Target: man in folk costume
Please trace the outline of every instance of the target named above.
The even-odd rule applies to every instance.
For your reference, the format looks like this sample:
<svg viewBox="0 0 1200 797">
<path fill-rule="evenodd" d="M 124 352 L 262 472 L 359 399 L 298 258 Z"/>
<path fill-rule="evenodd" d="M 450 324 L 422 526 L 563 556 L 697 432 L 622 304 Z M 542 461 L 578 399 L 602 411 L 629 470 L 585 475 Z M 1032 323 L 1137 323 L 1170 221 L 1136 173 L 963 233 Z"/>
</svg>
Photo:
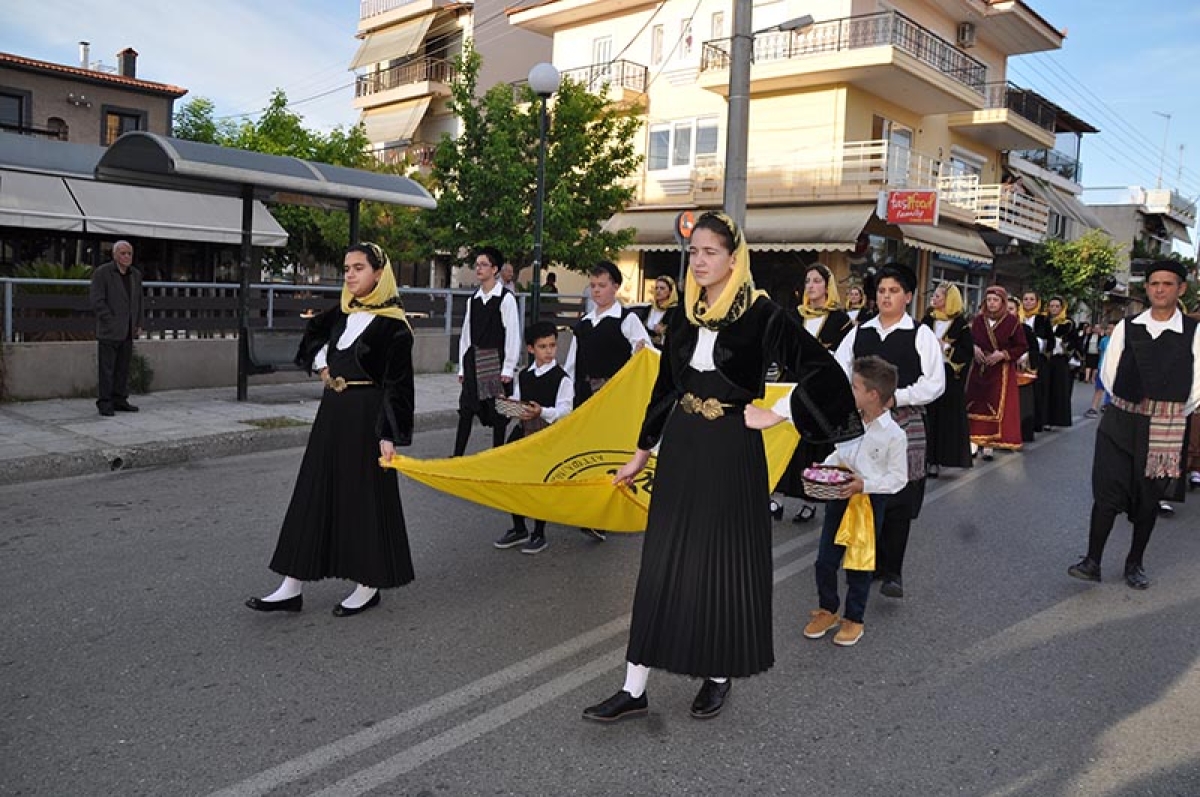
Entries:
<svg viewBox="0 0 1200 797">
<path fill-rule="evenodd" d="M 480 287 L 469 301 L 460 337 L 458 378 L 462 386 L 459 405 L 459 417 L 453 456 L 460 456 L 465 452 L 474 418 L 493 429 L 493 448 L 503 444 L 508 420 L 495 410 L 495 398 L 507 395 L 520 356 L 522 333 L 519 312 L 514 295 L 500 283 L 499 273 L 504 260 L 503 255 L 493 247 L 482 247 L 476 254 L 474 269 Z"/>
<path fill-rule="evenodd" d="M 926 434 L 923 409 L 942 394 L 945 388 L 945 374 L 941 344 L 930 328 L 916 323 L 906 310 L 918 282 L 910 267 L 891 262 L 882 268 L 876 279 L 876 316 L 851 330 L 836 350 L 836 358 L 849 378 L 854 359 L 875 354 L 895 365 L 898 371 L 898 380 L 892 406 L 893 417 L 906 434 L 908 441 L 908 481 L 904 489 L 890 499 L 884 514 L 877 553 L 876 573 L 882 578 L 881 594 L 894 598 L 903 598 L 902 567 L 912 520 L 918 516 L 924 497 Z"/>
<path fill-rule="evenodd" d="M 1097 429 L 1092 475 L 1093 500 L 1087 556 L 1068 569 L 1068 575 L 1084 580 L 1100 581 L 1103 549 L 1119 512 L 1125 512 L 1133 525 L 1132 542 L 1125 562 L 1124 579 L 1131 588 L 1145 589 L 1149 587 L 1142 560 L 1158 514 L 1158 503 L 1173 482 L 1180 483 L 1187 416 L 1200 405 L 1200 323 L 1179 311 L 1178 303 L 1187 288 L 1185 266 L 1174 260 L 1155 261 L 1147 269 L 1145 286 L 1150 309 L 1118 323 L 1111 336 L 1101 368 L 1101 380 L 1113 398 Z"/>
</svg>

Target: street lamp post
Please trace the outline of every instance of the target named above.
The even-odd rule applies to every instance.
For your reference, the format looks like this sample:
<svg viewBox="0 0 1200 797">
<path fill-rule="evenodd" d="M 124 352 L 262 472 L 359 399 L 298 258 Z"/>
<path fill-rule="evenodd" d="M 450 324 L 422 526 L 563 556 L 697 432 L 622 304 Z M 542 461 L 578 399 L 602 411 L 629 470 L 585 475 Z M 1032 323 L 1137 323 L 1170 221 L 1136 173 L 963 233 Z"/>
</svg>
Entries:
<svg viewBox="0 0 1200 797">
<path fill-rule="evenodd" d="M 532 281 L 531 322 L 537 322 L 540 318 L 541 270 L 543 251 L 543 234 L 545 179 L 545 166 L 548 130 L 548 113 L 547 108 L 549 99 L 559 88 L 561 77 L 559 72 L 552 64 L 543 62 L 533 66 L 528 75 L 529 86 L 539 98 L 539 138 L 538 161 L 535 198 L 535 220 Z"/>
<path fill-rule="evenodd" d="M 753 0 L 735 0 L 733 12 L 733 33 L 731 38 L 727 120 L 727 141 L 724 180 L 724 211 L 740 226 L 744 225 L 746 208 L 750 70 L 753 57 L 753 43 L 755 36 L 771 31 L 803 31 L 813 25 L 813 18 L 808 14 L 752 33 L 752 16 Z"/>
</svg>

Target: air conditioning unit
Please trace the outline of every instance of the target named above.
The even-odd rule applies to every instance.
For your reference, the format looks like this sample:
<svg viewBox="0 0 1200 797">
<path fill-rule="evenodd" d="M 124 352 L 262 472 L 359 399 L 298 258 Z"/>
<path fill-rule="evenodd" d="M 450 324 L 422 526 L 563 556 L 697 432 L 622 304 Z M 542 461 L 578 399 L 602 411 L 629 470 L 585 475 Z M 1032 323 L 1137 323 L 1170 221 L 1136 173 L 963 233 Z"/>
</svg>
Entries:
<svg viewBox="0 0 1200 797">
<path fill-rule="evenodd" d="M 976 42 L 976 27 L 974 23 L 970 22 L 960 22 L 957 28 L 957 45 L 961 48 L 968 49 L 974 46 Z"/>
</svg>

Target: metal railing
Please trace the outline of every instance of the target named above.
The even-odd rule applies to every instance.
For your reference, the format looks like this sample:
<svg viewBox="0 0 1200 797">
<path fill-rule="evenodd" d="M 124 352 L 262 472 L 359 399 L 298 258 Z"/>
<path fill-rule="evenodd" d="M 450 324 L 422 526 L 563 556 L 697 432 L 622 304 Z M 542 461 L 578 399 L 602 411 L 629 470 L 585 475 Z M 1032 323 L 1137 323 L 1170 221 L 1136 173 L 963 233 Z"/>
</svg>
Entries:
<svg viewBox="0 0 1200 797">
<path fill-rule="evenodd" d="M 1075 157 L 1055 149 L 1042 149 L 1040 150 L 1020 150 L 1012 152 L 1017 156 L 1044 169 L 1054 172 L 1078 184 L 1082 181 L 1082 163 Z"/>
<path fill-rule="evenodd" d="M 439 58 L 423 57 L 378 71 L 356 76 L 356 97 L 368 96 L 379 92 L 423 82 L 438 82 L 446 84 L 452 83 L 456 76 L 456 71 L 452 63 Z"/>
<path fill-rule="evenodd" d="M 360 20 L 367 19 L 371 17 L 380 15 L 409 4 L 416 0 L 360 0 Z"/>
<path fill-rule="evenodd" d="M 986 83 L 985 92 L 986 108 L 1005 108 L 1011 110 L 1045 130 L 1053 132 L 1057 115 L 1055 108 L 1036 92 L 1016 86 L 1010 82 Z"/>
<path fill-rule="evenodd" d="M 988 184 L 979 186 L 977 205 L 975 209 L 975 223 L 992 228 L 1004 234 L 1031 241 L 1040 242 L 1045 236 L 1049 227 L 1050 207 L 1040 200 L 1022 193 L 1011 184 Z"/>
<path fill-rule="evenodd" d="M 592 93 L 599 93 L 609 86 L 643 92 L 647 89 L 648 75 L 648 67 L 626 60 L 617 60 L 605 63 L 599 63 L 563 71 L 562 77 L 583 85 Z"/>
<path fill-rule="evenodd" d="M 760 62 L 794 59 L 810 55 L 889 45 L 900 49 L 928 66 L 982 94 L 986 80 L 986 65 L 957 49 L 953 44 L 898 12 L 889 11 L 819 22 L 804 31 L 783 31 L 756 35 L 753 46 L 754 60 Z M 701 55 L 701 72 L 729 68 L 732 38 L 704 42 Z"/>
<path fill-rule="evenodd" d="M 383 165 L 404 165 L 425 168 L 432 167 L 437 148 L 435 144 L 422 144 L 388 147 L 370 152 L 377 162 Z"/>
</svg>

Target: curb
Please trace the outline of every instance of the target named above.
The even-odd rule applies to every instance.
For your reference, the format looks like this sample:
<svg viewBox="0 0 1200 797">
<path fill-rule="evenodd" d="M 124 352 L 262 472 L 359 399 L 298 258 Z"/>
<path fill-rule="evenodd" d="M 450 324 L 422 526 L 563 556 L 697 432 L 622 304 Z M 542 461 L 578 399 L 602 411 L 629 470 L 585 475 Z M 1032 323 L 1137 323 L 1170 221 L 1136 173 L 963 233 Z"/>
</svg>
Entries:
<svg viewBox="0 0 1200 797">
<path fill-rule="evenodd" d="M 68 453 L 39 455 L 12 460 L 0 464 L 0 486 L 143 468 L 168 466 L 185 462 L 302 447 L 307 443 L 311 425 L 278 429 L 250 429 L 182 440 Z M 453 428 L 457 423 L 457 410 L 438 410 L 416 414 L 414 431 L 421 432 Z"/>
</svg>

